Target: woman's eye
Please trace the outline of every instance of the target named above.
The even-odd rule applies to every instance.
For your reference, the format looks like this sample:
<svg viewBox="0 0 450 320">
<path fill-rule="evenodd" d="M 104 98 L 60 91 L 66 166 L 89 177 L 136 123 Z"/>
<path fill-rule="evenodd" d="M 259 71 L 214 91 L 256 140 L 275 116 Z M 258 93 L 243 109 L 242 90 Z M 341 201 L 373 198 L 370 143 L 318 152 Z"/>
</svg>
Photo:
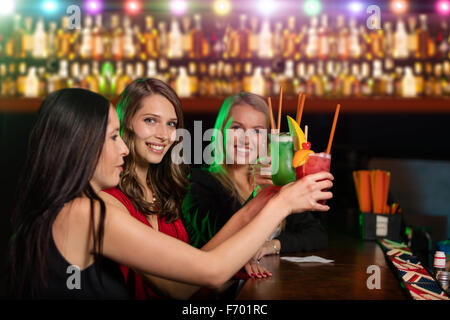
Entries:
<svg viewBox="0 0 450 320">
<path fill-rule="evenodd" d="M 175 122 L 168 122 L 168 125 L 172 127 L 176 127 L 177 125 L 177 123 Z"/>
<path fill-rule="evenodd" d="M 143 120 L 147 123 L 154 123 L 155 121 L 155 119 L 153 118 L 146 118 Z"/>
<path fill-rule="evenodd" d="M 115 141 L 117 140 L 118 135 L 114 135 L 113 137 L 112 135 L 112 140 Z"/>
<path fill-rule="evenodd" d="M 231 129 L 236 130 L 241 129 L 239 126 L 232 126 Z"/>
</svg>

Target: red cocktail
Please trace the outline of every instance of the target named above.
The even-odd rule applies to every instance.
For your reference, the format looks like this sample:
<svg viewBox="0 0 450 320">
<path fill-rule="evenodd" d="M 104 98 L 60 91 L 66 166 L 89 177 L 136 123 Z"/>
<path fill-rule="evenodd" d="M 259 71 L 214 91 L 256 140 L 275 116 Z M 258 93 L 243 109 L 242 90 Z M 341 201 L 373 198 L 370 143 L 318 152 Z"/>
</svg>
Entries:
<svg viewBox="0 0 450 320">
<path fill-rule="evenodd" d="M 309 154 L 304 164 L 299 166 L 295 168 L 297 181 L 307 175 L 317 173 L 323 171 L 329 172 L 330 170 L 331 158 L 331 154 L 323 152 L 319 153 Z M 325 201 L 319 201 L 320 204 L 325 204 Z"/>
</svg>

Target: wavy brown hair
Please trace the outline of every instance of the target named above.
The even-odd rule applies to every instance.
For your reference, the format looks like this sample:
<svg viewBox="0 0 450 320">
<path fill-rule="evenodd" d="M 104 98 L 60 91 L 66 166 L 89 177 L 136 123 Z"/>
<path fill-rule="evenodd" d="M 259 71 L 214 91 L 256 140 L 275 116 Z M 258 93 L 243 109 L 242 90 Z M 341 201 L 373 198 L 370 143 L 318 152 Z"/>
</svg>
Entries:
<svg viewBox="0 0 450 320">
<path fill-rule="evenodd" d="M 121 134 L 130 151 L 129 155 L 125 159 L 125 163 L 119 186 L 120 190 L 125 193 L 137 210 L 146 215 L 160 214 L 169 224 L 182 216 L 182 203 L 187 190 L 188 181 L 187 176 L 189 172 L 189 167 L 185 164 L 174 164 L 171 159 L 171 152 L 177 144 L 182 143 L 181 139 L 173 143 L 159 164 L 149 164 L 146 181 L 147 185 L 152 192 L 155 199 L 155 203 L 151 203 L 145 200 L 144 189 L 137 180 L 136 167 L 136 161 L 137 157 L 134 140 L 135 134 L 131 126 L 131 121 L 136 113 L 142 106 L 142 100 L 147 97 L 154 95 L 161 95 L 170 101 L 174 108 L 177 116 L 177 128 L 184 128 L 184 124 L 183 113 L 180 100 L 173 89 L 161 80 L 151 78 L 147 79 L 138 79 L 129 84 L 122 93 L 117 104 L 117 111 L 121 125 Z"/>
</svg>

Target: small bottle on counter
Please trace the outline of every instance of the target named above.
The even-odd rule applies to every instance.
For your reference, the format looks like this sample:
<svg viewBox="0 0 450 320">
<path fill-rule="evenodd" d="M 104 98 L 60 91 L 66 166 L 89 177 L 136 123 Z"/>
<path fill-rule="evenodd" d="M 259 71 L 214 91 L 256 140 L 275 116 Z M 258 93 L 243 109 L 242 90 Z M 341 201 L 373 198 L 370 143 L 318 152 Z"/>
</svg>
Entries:
<svg viewBox="0 0 450 320">
<path fill-rule="evenodd" d="M 436 251 L 434 256 L 433 271 L 435 279 L 439 280 L 439 274 L 446 271 L 445 269 L 446 257 L 444 252 L 442 251 Z"/>
<path fill-rule="evenodd" d="M 448 289 L 449 283 L 449 272 L 445 271 L 441 271 L 439 274 L 439 276 L 437 279 L 439 282 L 443 290 L 449 293 L 449 287 Z"/>
</svg>

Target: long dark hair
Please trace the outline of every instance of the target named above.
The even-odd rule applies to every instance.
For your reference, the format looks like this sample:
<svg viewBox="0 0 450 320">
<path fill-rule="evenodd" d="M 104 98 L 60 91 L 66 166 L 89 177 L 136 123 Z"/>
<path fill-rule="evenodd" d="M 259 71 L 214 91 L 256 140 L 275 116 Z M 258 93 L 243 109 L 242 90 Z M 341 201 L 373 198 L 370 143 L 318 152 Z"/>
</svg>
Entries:
<svg viewBox="0 0 450 320">
<path fill-rule="evenodd" d="M 117 110 L 121 126 L 121 134 L 130 151 L 129 155 L 125 157 L 125 164 L 119 187 L 127 196 L 133 204 L 137 210 L 147 215 L 154 214 L 160 214 L 169 224 L 182 216 L 182 204 L 184 197 L 187 192 L 186 187 L 188 184 L 187 175 L 189 171 L 189 167 L 185 164 L 176 164 L 172 162 L 171 156 L 171 152 L 177 144 L 182 143 L 181 139 L 173 143 L 159 164 L 155 165 L 149 165 L 146 182 L 156 200 L 154 204 L 150 203 L 145 200 L 143 187 L 138 182 L 135 169 L 137 157 L 134 142 L 134 132 L 131 126 L 131 121 L 136 113 L 141 107 L 142 100 L 147 97 L 158 94 L 169 100 L 173 106 L 175 110 L 177 118 L 177 128 L 184 128 L 184 118 L 180 100 L 173 89 L 168 85 L 160 80 L 152 78 L 146 79 L 138 79 L 128 85 L 121 95 L 117 105 Z"/>
<path fill-rule="evenodd" d="M 18 298 L 28 297 L 33 298 L 37 296 L 40 290 L 46 286 L 46 262 L 52 225 L 60 211 L 66 203 L 78 197 L 85 196 L 91 200 L 91 221 L 94 244 L 94 260 L 99 261 L 101 252 L 104 227 L 105 205 L 97 195 L 89 182 L 93 175 L 103 148 L 108 120 L 110 102 L 98 94 L 82 89 L 63 89 L 52 93 L 44 100 L 38 112 L 37 120 L 30 136 L 27 156 L 21 178 L 18 185 L 18 194 L 12 219 L 13 235 L 10 250 L 9 290 L 12 295 Z M 100 222 L 96 231 L 94 221 L 94 201 L 100 202 Z"/>
</svg>

